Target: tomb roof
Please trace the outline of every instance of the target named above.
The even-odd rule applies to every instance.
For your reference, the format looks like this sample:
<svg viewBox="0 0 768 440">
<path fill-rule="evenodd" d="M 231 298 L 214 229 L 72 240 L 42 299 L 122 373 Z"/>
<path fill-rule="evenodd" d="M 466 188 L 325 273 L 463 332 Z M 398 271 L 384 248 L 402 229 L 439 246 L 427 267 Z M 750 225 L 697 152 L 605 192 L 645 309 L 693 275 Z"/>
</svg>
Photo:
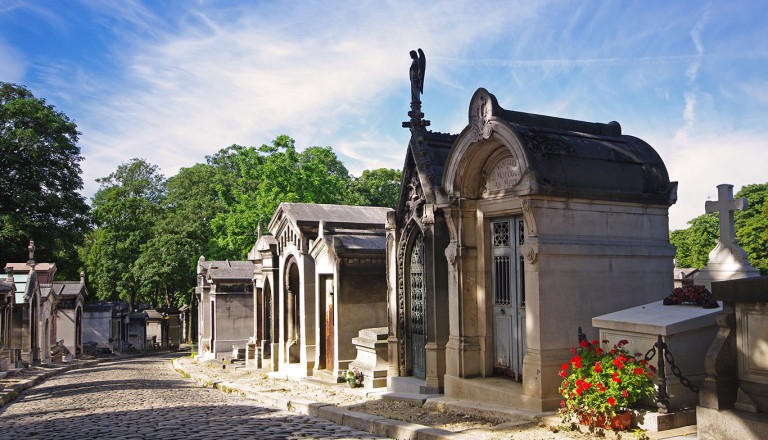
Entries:
<svg viewBox="0 0 768 440">
<path fill-rule="evenodd" d="M 386 221 L 386 212 L 391 209 L 383 207 L 355 206 L 326 204 L 294 203 L 282 202 L 278 207 L 269 224 L 269 230 L 273 232 L 285 217 L 297 226 L 317 226 L 321 220 L 329 227 L 342 227 L 356 229 L 383 228 Z"/>
<path fill-rule="evenodd" d="M 502 108 L 494 95 L 481 88 L 476 91 L 470 103 L 468 125 L 457 140 L 451 152 L 449 168 L 443 182 L 447 192 L 463 189 L 465 185 L 454 180 L 463 178 L 457 167 L 475 154 L 469 146 L 477 144 L 481 147 L 489 139 L 504 139 L 516 162 L 520 164 L 520 179 L 511 190 L 519 195 L 535 194 L 584 199 L 624 201 L 670 205 L 676 201 L 677 182 L 670 182 L 666 168 L 658 153 L 647 143 L 636 137 L 623 134 L 618 122 L 596 123 L 508 110 Z"/>
<path fill-rule="evenodd" d="M 386 246 L 386 237 L 382 235 L 335 235 L 333 238 L 335 247 L 337 251 L 342 250 L 342 254 L 345 251 L 362 252 L 369 252 L 384 253 Z"/>
<path fill-rule="evenodd" d="M 79 281 L 60 281 L 55 281 L 52 286 L 57 295 L 65 297 L 75 297 L 81 294 L 87 295 L 87 291 L 84 284 Z"/>
<path fill-rule="evenodd" d="M 163 320 L 163 315 L 159 312 L 153 309 L 149 309 L 144 311 L 146 314 L 146 319 L 149 320 Z"/>
<path fill-rule="evenodd" d="M 254 266 L 252 262 L 248 261 L 235 261 L 225 260 L 223 261 L 203 261 L 199 263 L 203 265 L 207 272 L 209 279 L 216 281 L 239 280 L 251 280 L 253 276 L 253 270 Z"/>
</svg>

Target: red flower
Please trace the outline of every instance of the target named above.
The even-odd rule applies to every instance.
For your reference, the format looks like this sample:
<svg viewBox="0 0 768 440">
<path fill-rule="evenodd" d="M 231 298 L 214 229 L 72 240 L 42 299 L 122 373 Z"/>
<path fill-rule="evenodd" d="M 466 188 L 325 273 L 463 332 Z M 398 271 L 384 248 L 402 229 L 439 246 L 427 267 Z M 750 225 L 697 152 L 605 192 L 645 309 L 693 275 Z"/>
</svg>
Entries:
<svg viewBox="0 0 768 440">
<path fill-rule="evenodd" d="M 624 398 L 628 397 L 628 390 L 624 389 L 621 393 Z"/>
<path fill-rule="evenodd" d="M 603 350 L 599 347 L 595 347 L 595 354 L 597 355 L 601 355 L 603 352 Z"/>
<path fill-rule="evenodd" d="M 560 401 L 560 407 L 563 408 L 566 406 L 566 402 L 564 399 Z"/>
<path fill-rule="evenodd" d="M 612 381 L 616 382 L 617 383 L 621 383 L 621 379 L 618 375 L 617 373 L 613 373 L 612 377 Z"/>
<path fill-rule="evenodd" d="M 569 363 L 564 363 L 563 365 L 562 363 L 561 369 L 562 371 L 566 371 L 567 370 L 569 365 L 567 364 Z"/>
<path fill-rule="evenodd" d="M 633 370 L 633 372 L 635 375 L 639 375 L 643 373 L 644 371 L 643 369 L 638 367 Z"/>
<path fill-rule="evenodd" d="M 608 404 L 612 406 L 615 405 L 616 401 L 616 399 L 612 397 L 609 397 L 607 400 Z"/>
<path fill-rule="evenodd" d="M 613 365 L 620 369 L 621 369 L 625 366 L 624 365 L 620 359 L 614 359 L 613 361 Z"/>
<path fill-rule="evenodd" d="M 559 376 L 563 378 L 567 377 L 567 374 L 565 370 L 561 370 L 559 373 Z"/>
<path fill-rule="evenodd" d="M 581 348 L 587 348 L 589 344 L 586 340 L 581 340 L 580 343 L 579 342 Z"/>
<path fill-rule="evenodd" d="M 599 341 L 597 340 L 593 340 L 592 343 L 592 345 L 596 345 L 595 346 L 599 345 Z"/>
</svg>

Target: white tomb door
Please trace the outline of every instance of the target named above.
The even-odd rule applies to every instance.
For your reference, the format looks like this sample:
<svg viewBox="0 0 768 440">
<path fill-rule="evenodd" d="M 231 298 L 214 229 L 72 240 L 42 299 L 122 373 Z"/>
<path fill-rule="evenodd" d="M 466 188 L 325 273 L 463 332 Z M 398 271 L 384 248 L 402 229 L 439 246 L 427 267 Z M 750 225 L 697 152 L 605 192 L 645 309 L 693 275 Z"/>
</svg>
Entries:
<svg viewBox="0 0 768 440">
<path fill-rule="evenodd" d="M 410 329 L 412 364 L 412 375 L 419 378 L 426 378 L 426 354 L 425 349 L 427 334 L 426 296 L 424 278 L 424 248 L 423 237 L 420 233 L 413 242 L 409 262 L 409 292 L 410 314 Z"/>
<path fill-rule="evenodd" d="M 494 373 L 521 381 L 522 364 L 525 348 L 525 298 L 523 272 L 523 260 L 520 249 L 524 239 L 524 223 L 522 217 L 491 219 L 490 228 L 492 271 L 494 362 Z"/>
</svg>

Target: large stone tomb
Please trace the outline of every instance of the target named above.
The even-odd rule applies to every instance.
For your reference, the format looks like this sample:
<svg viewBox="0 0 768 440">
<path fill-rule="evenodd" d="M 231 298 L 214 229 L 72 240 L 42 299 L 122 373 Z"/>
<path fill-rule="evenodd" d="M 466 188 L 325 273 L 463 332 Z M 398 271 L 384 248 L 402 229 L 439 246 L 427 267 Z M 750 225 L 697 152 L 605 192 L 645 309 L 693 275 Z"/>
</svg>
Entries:
<svg viewBox="0 0 768 440">
<path fill-rule="evenodd" d="M 698 435 L 701 440 L 730 438 L 739 439 L 763 439 L 768 431 L 768 277 L 764 276 L 711 283 L 714 298 L 723 302 L 723 313 L 717 316 L 719 330 L 708 351 L 705 365 L 707 376 L 700 392 L 700 404 L 697 410 Z"/>
</svg>

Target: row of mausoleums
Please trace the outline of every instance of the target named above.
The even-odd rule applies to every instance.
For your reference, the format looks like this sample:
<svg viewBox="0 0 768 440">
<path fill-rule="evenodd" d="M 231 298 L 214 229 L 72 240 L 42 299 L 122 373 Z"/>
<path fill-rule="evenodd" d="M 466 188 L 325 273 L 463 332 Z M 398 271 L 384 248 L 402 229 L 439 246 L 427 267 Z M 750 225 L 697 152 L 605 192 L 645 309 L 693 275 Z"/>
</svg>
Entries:
<svg viewBox="0 0 768 440">
<path fill-rule="evenodd" d="M 126 301 L 91 303 L 85 303 L 88 293 L 83 272 L 79 281 L 55 281 L 57 268 L 55 263 L 39 263 L 34 260 L 34 242 L 30 242 L 28 262 L 22 263 L 6 263 L 4 276 L 0 274 L 0 373 L 9 369 L 46 364 L 72 361 L 82 354 L 91 355 L 121 353 L 154 349 L 177 349 L 184 339 L 187 321 L 185 311 L 176 308 L 154 309 L 140 307 L 134 310 Z"/>
<path fill-rule="evenodd" d="M 57 268 L 55 263 L 36 263 L 34 259 L 34 242 L 29 245 L 29 260 L 25 263 L 6 263 L 5 268 L 6 278 L 0 277 L 0 371 L 43 363 L 60 362 L 64 359 L 71 359 L 81 353 L 83 348 L 83 302 L 87 293 L 83 274 L 79 281 L 54 281 Z"/>
<path fill-rule="evenodd" d="M 668 209 L 676 200 L 676 183 L 669 180 L 665 165 L 651 146 L 637 138 L 623 134 L 618 123 L 593 123 L 504 110 L 492 94 L 480 88 L 471 99 L 467 126 L 459 135 L 428 131 L 416 93 L 407 124 L 412 134 L 406 153 L 400 197 L 397 209 L 283 203 L 269 224 L 269 236 L 259 237 L 246 262 L 200 260 L 198 267 L 199 341 L 202 353 L 212 357 L 252 343 L 254 362 L 263 368 L 301 376 L 314 375 L 332 380 L 358 356 L 361 329 L 386 338 L 387 383 L 390 389 L 488 401 L 541 410 L 558 406 L 559 367 L 568 358 L 580 326 L 593 337 L 598 333 L 590 324 L 595 316 L 663 299 L 672 289 L 674 250 L 668 239 Z"/>
</svg>

